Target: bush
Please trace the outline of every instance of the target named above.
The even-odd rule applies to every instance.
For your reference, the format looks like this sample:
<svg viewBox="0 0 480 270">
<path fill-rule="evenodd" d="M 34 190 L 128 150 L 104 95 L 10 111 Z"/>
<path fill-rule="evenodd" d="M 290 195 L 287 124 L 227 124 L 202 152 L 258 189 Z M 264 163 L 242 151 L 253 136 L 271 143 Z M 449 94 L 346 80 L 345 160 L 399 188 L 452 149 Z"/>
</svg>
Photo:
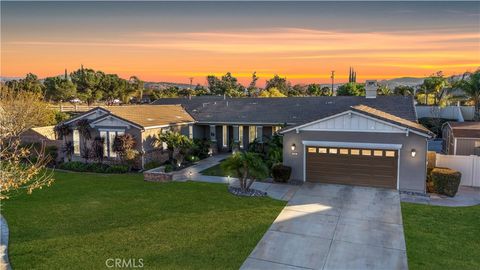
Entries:
<svg viewBox="0 0 480 270">
<path fill-rule="evenodd" d="M 274 181 L 286 183 L 290 179 L 291 173 L 292 168 L 288 166 L 285 166 L 281 164 L 277 164 L 272 167 L 272 174 Z"/>
<path fill-rule="evenodd" d="M 452 197 L 457 193 L 460 184 L 461 178 L 461 173 L 455 170 L 447 168 L 434 168 L 431 172 L 431 178 L 433 185 L 433 187 L 437 193 L 443 194 Z"/>
<path fill-rule="evenodd" d="M 158 162 L 156 161 L 152 161 L 150 162 L 149 162 L 144 165 L 144 169 L 147 170 L 148 170 L 159 167 L 162 165 Z"/>
<path fill-rule="evenodd" d="M 166 164 L 164 168 L 164 172 L 167 173 L 172 172 L 174 168 L 173 167 L 171 164 Z"/>
<path fill-rule="evenodd" d="M 71 162 L 67 162 L 60 165 L 59 168 L 62 169 L 79 172 L 85 172 L 106 173 L 125 173 L 129 171 L 129 166 L 127 165 L 110 165 L 99 163 L 85 163 L 77 161 L 73 161 Z"/>
</svg>

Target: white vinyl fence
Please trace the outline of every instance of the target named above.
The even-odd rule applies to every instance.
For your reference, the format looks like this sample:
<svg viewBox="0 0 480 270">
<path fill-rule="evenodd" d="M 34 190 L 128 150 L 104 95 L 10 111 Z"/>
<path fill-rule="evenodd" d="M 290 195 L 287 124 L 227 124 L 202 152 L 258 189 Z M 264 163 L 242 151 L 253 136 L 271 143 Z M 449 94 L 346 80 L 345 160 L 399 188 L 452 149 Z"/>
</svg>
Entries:
<svg viewBox="0 0 480 270">
<path fill-rule="evenodd" d="M 480 187 L 480 156 L 476 156 L 472 155 L 470 156 L 452 155 L 448 155 L 436 154 L 436 167 L 445 167 L 453 169 L 459 171 L 462 175 L 461 181 L 461 185 L 468 186 Z"/>
</svg>

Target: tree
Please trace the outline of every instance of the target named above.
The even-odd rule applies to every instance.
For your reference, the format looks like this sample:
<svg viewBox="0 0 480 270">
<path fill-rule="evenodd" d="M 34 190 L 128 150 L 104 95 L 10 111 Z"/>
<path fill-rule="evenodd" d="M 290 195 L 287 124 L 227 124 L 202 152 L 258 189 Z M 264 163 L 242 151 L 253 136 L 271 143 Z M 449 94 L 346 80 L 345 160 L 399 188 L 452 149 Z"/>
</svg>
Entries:
<svg viewBox="0 0 480 270">
<path fill-rule="evenodd" d="M 307 86 L 306 86 L 302 84 L 296 84 L 288 91 L 287 95 L 290 96 L 303 96 L 307 95 Z"/>
<path fill-rule="evenodd" d="M 414 95 L 415 90 L 414 89 L 414 88 L 410 86 L 400 85 L 401 86 L 396 86 L 393 91 L 394 94 L 397 95 L 410 96 Z"/>
<path fill-rule="evenodd" d="M 0 199 L 8 199 L 12 193 L 24 190 L 29 194 L 36 189 L 40 189 L 44 186 L 49 186 L 54 180 L 50 171 L 44 169 L 50 161 L 49 155 L 45 154 L 45 148 L 43 144 L 40 149 L 31 147 L 23 147 L 18 136 L 30 128 L 43 121 L 44 116 L 42 113 L 45 109 L 44 104 L 35 99 L 39 96 L 31 92 L 22 91 L 16 92 L 11 89 L 2 86 L 0 93 Z"/>
<path fill-rule="evenodd" d="M 228 72 L 219 79 L 216 76 L 212 75 L 207 76 L 207 80 L 210 92 L 216 95 L 226 95 L 230 97 L 236 97 L 243 96 L 245 92 L 244 87 L 240 84 L 239 84 L 237 79 L 229 72 Z"/>
<path fill-rule="evenodd" d="M 256 72 L 253 72 L 252 77 L 252 79 L 247 89 L 248 94 L 249 96 L 253 96 L 257 94 L 258 93 L 258 89 L 256 85 L 256 81 L 257 82 L 259 78 L 256 74 Z"/>
<path fill-rule="evenodd" d="M 365 88 L 364 84 L 350 83 L 348 83 L 341 86 L 337 89 L 337 96 L 364 96 L 365 94 Z"/>
<path fill-rule="evenodd" d="M 207 88 L 206 88 L 203 86 L 199 84 L 198 83 L 194 89 L 194 93 L 195 93 L 194 95 L 198 96 L 205 95 L 209 95 L 210 93 Z"/>
<path fill-rule="evenodd" d="M 259 97 L 285 97 L 287 96 L 282 93 L 276 88 L 271 88 L 267 90 L 262 90 L 260 93 Z"/>
<path fill-rule="evenodd" d="M 103 95 L 102 90 L 99 89 L 99 85 L 102 79 L 105 74 L 102 72 L 97 72 L 92 69 L 84 69 L 82 65 L 82 67 L 76 71 L 72 72 L 70 75 L 72 81 L 77 87 L 77 92 L 79 98 L 85 101 L 90 105 L 95 102 L 101 99 Z"/>
<path fill-rule="evenodd" d="M 131 76 L 128 83 L 128 87 L 129 91 L 127 92 L 130 94 L 135 94 L 137 97 L 139 101 L 141 101 L 143 97 L 144 87 L 144 82 L 141 80 L 136 76 Z M 126 100 L 123 101 L 126 103 Z"/>
<path fill-rule="evenodd" d="M 275 76 L 269 80 L 266 81 L 266 84 L 265 89 L 276 88 L 283 94 L 287 96 L 291 88 L 291 86 L 290 82 L 288 82 L 286 78 L 281 78 L 281 77 L 277 75 L 273 75 Z"/>
<path fill-rule="evenodd" d="M 24 79 L 8 81 L 7 80 L 6 84 L 9 88 L 15 92 L 23 91 L 28 92 L 34 93 L 42 96 L 43 94 L 44 88 L 42 84 L 36 75 L 31 73 L 28 73 Z"/>
<path fill-rule="evenodd" d="M 425 102 L 428 106 L 428 97 L 429 95 L 433 95 L 434 99 L 434 105 L 439 105 L 440 102 L 445 95 L 447 95 L 447 92 L 445 88 L 448 84 L 448 83 L 447 79 L 443 76 L 442 72 L 437 72 L 437 73 L 425 79 L 421 87 L 422 90 L 425 95 Z"/>
<path fill-rule="evenodd" d="M 461 80 L 454 84 L 454 86 L 463 90 L 467 98 L 473 103 L 475 110 L 474 117 L 475 121 L 480 121 L 480 69 L 479 69 L 473 73 L 466 73 L 463 75 Z"/>
<path fill-rule="evenodd" d="M 392 91 L 388 87 L 387 85 L 380 85 L 377 90 L 377 94 L 382 95 L 392 95 Z"/>
<path fill-rule="evenodd" d="M 174 131 L 169 130 L 163 133 L 161 132 L 156 140 L 156 144 L 166 143 L 170 163 L 173 163 L 174 159 L 174 153 L 177 152 L 176 158 L 176 162 L 173 164 L 183 163 L 183 158 L 186 154 L 185 152 L 190 148 L 191 148 L 193 144 L 193 140 L 184 135 Z"/>
<path fill-rule="evenodd" d="M 136 144 L 136 141 L 133 135 L 132 135 L 128 133 L 127 134 L 115 136 L 112 147 L 113 151 L 116 152 L 122 162 L 123 163 L 127 162 L 130 166 L 133 166 L 133 163 L 138 154 L 138 152 L 134 149 Z"/>
<path fill-rule="evenodd" d="M 58 101 L 62 101 L 70 99 L 76 95 L 76 85 L 72 82 L 66 78 L 56 77 L 49 77 L 44 80 L 45 90 L 45 98 L 49 100 Z"/>
<path fill-rule="evenodd" d="M 268 176 L 268 168 L 261 158 L 257 153 L 249 152 L 236 152 L 226 159 L 221 165 L 222 169 L 227 172 L 231 173 L 235 173 L 238 175 L 240 183 L 240 187 L 244 192 L 249 190 L 251 186 L 255 181 L 257 179 L 261 179 Z"/>
</svg>

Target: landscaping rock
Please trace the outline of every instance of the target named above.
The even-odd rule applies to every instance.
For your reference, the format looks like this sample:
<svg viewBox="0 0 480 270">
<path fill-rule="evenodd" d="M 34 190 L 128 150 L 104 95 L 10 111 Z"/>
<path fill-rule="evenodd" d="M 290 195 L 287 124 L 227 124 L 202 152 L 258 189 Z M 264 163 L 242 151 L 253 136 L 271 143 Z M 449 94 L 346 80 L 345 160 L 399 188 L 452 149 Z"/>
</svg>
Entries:
<svg viewBox="0 0 480 270">
<path fill-rule="evenodd" d="M 255 189 L 249 189 L 245 191 L 244 192 L 241 188 L 229 186 L 228 189 L 229 192 L 237 196 L 256 197 L 260 197 L 267 196 L 267 192 L 260 191 Z"/>
</svg>

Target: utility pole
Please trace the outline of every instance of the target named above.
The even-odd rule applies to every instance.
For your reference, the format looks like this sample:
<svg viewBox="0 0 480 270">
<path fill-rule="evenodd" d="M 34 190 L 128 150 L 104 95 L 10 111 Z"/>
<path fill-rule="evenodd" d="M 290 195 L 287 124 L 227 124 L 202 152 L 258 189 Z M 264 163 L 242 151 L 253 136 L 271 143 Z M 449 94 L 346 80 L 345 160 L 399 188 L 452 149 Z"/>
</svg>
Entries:
<svg viewBox="0 0 480 270">
<path fill-rule="evenodd" d="M 189 78 L 190 82 L 190 89 L 192 89 L 193 81 L 194 77 L 191 77 Z"/>
<path fill-rule="evenodd" d="M 335 72 L 333 69 L 331 72 L 332 89 L 332 95 L 334 92 L 334 84 Z"/>
</svg>

